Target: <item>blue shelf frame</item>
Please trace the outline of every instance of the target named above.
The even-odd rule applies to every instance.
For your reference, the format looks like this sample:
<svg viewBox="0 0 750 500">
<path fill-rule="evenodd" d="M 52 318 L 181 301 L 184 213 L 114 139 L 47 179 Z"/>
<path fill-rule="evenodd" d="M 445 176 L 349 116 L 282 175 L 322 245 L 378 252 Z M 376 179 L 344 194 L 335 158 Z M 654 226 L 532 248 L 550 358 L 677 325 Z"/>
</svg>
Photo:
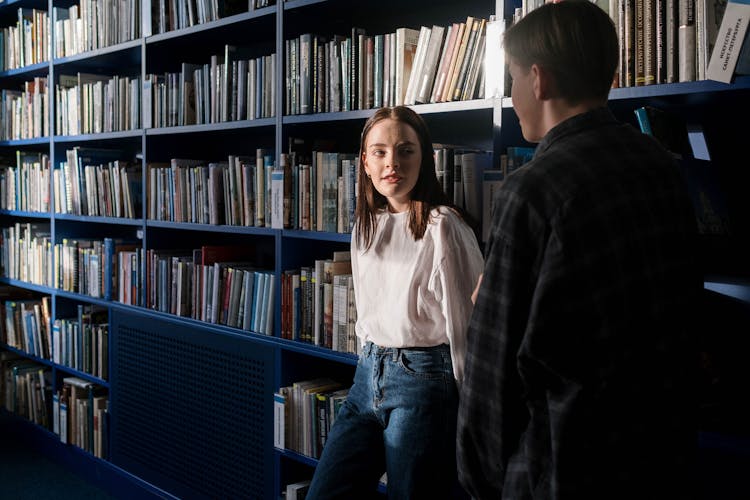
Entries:
<svg viewBox="0 0 750 500">
<path fill-rule="evenodd" d="M 149 34 L 139 39 L 109 47 L 12 70 L 0 72 L 0 79 L 9 81 L 47 74 L 52 75 L 100 61 L 127 59 L 131 64 L 140 65 L 140 73 L 144 75 L 146 54 L 150 50 L 169 43 L 243 27 L 250 23 L 267 23 L 273 25 L 276 47 L 283 47 L 285 13 L 326 4 L 327 0 L 278 0 L 277 5 L 229 17 L 216 21 L 157 35 Z M 44 137 L 31 139 L 0 141 L 0 148 L 32 148 L 49 147 L 53 159 L 57 145 L 63 148 L 75 144 L 130 141 L 139 145 L 144 153 L 149 141 L 158 138 L 177 138 L 200 134 L 234 131 L 253 133 L 269 130 L 273 132 L 275 151 L 283 150 L 283 132 L 291 127 L 314 127 L 325 124 L 355 122 L 361 125 L 375 110 L 359 110 L 340 113 L 322 113 L 311 115 L 285 115 L 279 113 L 273 118 L 176 127 L 138 129 L 111 133 Z M 146 320 L 163 321 L 173 326 L 200 330 L 217 338 L 246 340 L 275 350 L 275 369 L 283 370 L 281 357 L 286 353 L 293 353 L 348 367 L 356 365 L 356 356 L 305 343 L 247 332 L 234 328 L 206 323 L 146 309 L 14 280 L 0 279 L 3 283 L 68 300 L 105 306 L 112 311 L 136 314 Z M 301 244 L 323 242 L 346 248 L 351 238 L 350 234 L 280 229 L 177 223 L 139 219 L 126 219 L 3 210 L 0 216 L 30 219 L 50 219 L 53 224 L 53 239 L 57 236 L 54 222 L 92 223 L 131 227 L 138 230 L 162 229 L 273 238 L 276 258 L 275 272 L 278 277 L 282 271 L 281 250 L 286 241 Z M 750 89 L 750 76 L 737 77 L 732 84 L 704 81 L 612 89 L 609 99 L 614 103 L 672 98 L 692 103 L 711 99 L 713 95 Z M 503 110 L 513 110 L 510 97 L 412 106 L 422 115 L 435 117 L 459 115 L 493 114 L 494 136 L 502 135 L 502 121 L 499 117 Z M 750 282 L 728 278 L 707 277 L 705 284 L 706 289 L 746 303 L 750 300 Z M 58 370 L 92 379 L 90 375 L 31 356 L 8 346 L 0 346 Z M 30 5 L 41 7 L 52 5 L 52 1 L 9 0 L 0 5 L 0 11 Z M 278 64 L 276 76 L 277 110 L 283 110 L 283 69 Z M 281 451 L 277 456 L 315 467 L 316 461 L 290 451 Z M 726 442 L 730 448 L 740 442 L 718 435 L 707 433 L 702 436 L 707 445 Z M 514 0 L 494 2 L 498 17 L 505 17 L 518 2 Z M 280 300 L 276 300 L 275 322 L 277 336 L 280 314 Z M 107 462 L 97 461 L 106 468 L 118 469 Z M 170 495 L 153 486 L 152 493 Z M 124 478 L 129 474 L 120 469 L 117 474 Z M 279 465 L 275 464 L 276 478 L 278 485 Z M 281 382 L 278 372 L 275 376 L 276 386 Z M 110 386 L 104 381 L 96 381 L 101 385 Z M 747 452 L 747 442 L 740 447 Z M 138 482 L 138 478 L 123 479 Z"/>
</svg>

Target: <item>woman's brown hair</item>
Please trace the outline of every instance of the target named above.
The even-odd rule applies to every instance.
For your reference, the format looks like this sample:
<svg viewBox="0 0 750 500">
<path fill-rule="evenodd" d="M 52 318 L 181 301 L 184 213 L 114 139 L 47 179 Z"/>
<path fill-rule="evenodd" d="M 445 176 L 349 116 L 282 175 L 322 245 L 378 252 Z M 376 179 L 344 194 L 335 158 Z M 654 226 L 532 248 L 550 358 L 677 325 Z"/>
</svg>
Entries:
<svg viewBox="0 0 750 500">
<path fill-rule="evenodd" d="M 436 176 L 433 146 L 429 131 L 422 117 L 411 109 L 404 106 L 379 108 L 367 121 L 362 131 L 359 151 L 360 167 L 358 171 L 358 195 L 356 207 L 356 236 L 366 249 L 370 247 L 376 226 L 376 213 L 387 208 L 387 199 L 375 189 L 363 166 L 366 152 L 366 142 L 368 134 L 374 125 L 386 119 L 391 119 L 410 125 L 418 136 L 422 157 L 418 179 L 410 195 L 408 226 L 415 240 L 421 239 L 424 235 L 427 226 L 430 222 L 432 209 L 441 206 L 447 206 L 462 214 L 450 201 L 443 190 Z"/>
</svg>

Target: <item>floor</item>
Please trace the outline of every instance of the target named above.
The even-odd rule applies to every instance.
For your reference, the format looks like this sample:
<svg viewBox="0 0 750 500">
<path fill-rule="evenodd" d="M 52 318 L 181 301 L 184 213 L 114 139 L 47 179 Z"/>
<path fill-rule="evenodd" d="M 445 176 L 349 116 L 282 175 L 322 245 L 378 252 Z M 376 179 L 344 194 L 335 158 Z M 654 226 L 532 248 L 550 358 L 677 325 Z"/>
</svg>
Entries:
<svg viewBox="0 0 750 500">
<path fill-rule="evenodd" d="M 78 476 L 72 471 L 60 464 L 54 462 L 19 438 L 21 422 L 0 410 L 0 500 L 49 500 L 54 499 L 111 500 L 115 498 L 102 489 Z"/>
</svg>

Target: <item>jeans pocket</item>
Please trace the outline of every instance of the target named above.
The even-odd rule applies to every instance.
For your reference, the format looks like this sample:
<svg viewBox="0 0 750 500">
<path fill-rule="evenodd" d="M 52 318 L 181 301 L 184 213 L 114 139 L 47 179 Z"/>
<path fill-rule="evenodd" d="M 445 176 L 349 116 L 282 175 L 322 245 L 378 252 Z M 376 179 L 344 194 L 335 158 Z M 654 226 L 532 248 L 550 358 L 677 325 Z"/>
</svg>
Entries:
<svg viewBox="0 0 750 500">
<path fill-rule="evenodd" d="M 403 349 L 400 353 L 398 364 L 406 374 L 423 379 L 429 379 L 433 380 L 444 379 L 450 373 L 451 367 L 449 355 L 446 360 L 445 353 L 438 349 L 429 349 L 425 350 L 413 349 Z"/>
</svg>

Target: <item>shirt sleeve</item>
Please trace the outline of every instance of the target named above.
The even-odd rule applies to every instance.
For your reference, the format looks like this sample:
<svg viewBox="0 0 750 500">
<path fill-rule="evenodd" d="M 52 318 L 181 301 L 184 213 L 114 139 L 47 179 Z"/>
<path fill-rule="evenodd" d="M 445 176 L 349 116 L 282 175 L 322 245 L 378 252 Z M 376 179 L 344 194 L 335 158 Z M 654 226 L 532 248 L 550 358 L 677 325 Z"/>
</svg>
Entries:
<svg viewBox="0 0 750 500">
<path fill-rule="evenodd" d="M 523 202 L 510 195 L 507 199 L 496 198 L 494 202 L 493 226 L 485 251 L 486 261 L 482 281 L 467 333 L 466 365 L 458 415 L 457 444 L 459 476 L 463 485 L 472 496 L 478 498 L 498 498 L 502 495 L 503 483 L 508 462 L 515 451 L 529 418 L 522 397 L 522 386 L 518 372 L 517 355 L 524 333 L 534 289 L 535 249 L 540 242 L 518 241 L 521 235 L 543 234 L 538 226 L 530 230 L 528 226 L 536 226 L 537 222 Z"/>
<path fill-rule="evenodd" d="M 483 258 L 475 236 L 469 227 L 455 215 L 450 215 L 442 225 L 439 239 L 436 243 L 436 257 L 439 261 L 433 276 L 433 287 L 436 293 L 446 325 L 446 332 L 450 345 L 454 376 L 459 385 L 463 380 L 464 364 L 466 348 L 466 332 L 473 307 L 471 296 L 483 268 Z"/>
</svg>

